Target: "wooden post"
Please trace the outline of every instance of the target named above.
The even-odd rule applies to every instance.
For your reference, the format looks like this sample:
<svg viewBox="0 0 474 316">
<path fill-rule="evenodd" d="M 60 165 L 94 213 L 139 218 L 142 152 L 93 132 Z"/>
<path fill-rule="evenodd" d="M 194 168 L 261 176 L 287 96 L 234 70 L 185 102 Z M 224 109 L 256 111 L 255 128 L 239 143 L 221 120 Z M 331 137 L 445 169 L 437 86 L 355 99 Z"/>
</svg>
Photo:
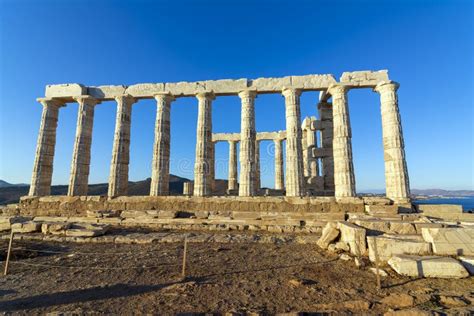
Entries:
<svg viewBox="0 0 474 316">
<path fill-rule="evenodd" d="M 4 271 L 4 275 L 7 275 L 8 271 L 9 263 L 11 252 L 12 245 L 14 234 L 14 232 L 12 228 L 11 230 L 10 238 L 9 242 L 7 254 Z"/>
<path fill-rule="evenodd" d="M 187 235 L 185 235 L 184 244 L 183 256 L 182 267 L 182 278 L 185 279 L 186 277 L 186 264 L 187 246 Z"/>
<path fill-rule="evenodd" d="M 377 286 L 378 290 L 381 290 L 382 286 L 381 285 L 381 281 L 379 271 L 379 258 L 378 253 L 376 239 L 378 238 L 374 238 L 374 252 L 375 258 L 376 272 L 376 276 Z"/>
</svg>

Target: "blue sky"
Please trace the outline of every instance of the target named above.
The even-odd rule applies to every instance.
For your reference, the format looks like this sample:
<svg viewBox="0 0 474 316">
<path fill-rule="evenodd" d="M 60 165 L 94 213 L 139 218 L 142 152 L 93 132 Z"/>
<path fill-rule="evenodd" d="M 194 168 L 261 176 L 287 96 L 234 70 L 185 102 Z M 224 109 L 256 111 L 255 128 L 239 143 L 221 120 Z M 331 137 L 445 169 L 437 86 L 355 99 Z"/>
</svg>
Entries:
<svg viewBox="0 0 474 316">
<path fill-rule="evenodd" d="M 473 30 L 474 10 L 472 1 L 217 1 L 50 1 L 0 0 L 0 179 L 15 183 L 29 183 L 42 107 L 34 100 L 44 95 L 44 85 L 75 82 L 90 85 L 146 83 L 333 73 L 337 79 L 345 71 L 388 69 L 392 79 L 400 83 L 399 98 L 410 178 L 412 188 L 474 189 L 473 128 Z M 384 175 L 379 96 L 370 90 L 354 90 L 349 93 L 357 190 L 384 188 Z M 192 179 L 197 112 L 197 99 L 181 98 L 173 103 L 171 117 L 171 172 Z M 155 104 L 151 99 L 134 104 L 132 121 L 130 180 L 139 180 L 150 177 L 155 113 Z M 97 106 L 94 125 L 90 183 L 106 182 L 108 178 L 115 118 L 115 103 L 106 102 Z M 77 104 L 70 104 L 60 110 L 53 184 L 64 184 L 68 181 L 77 114 Z M 285 129 L 283 98 L 279 95 L 264 95 L 256 99 L 256 131 L 272 131 Z M 213 132 L 238 132 L 240 128 L 240 102 L 237 96 L 216 98 L 213 107 Z M 262 184 L 273 188 L 273 165 L 272 148 L 264 141 L 261 145 Z M 227 178 L 228 145 L 223 143 L 216 147 L 217 178 Z M 302 97 L 302 116 L 316 115 L 317 93 L 305 93 Z"/>
</svg>

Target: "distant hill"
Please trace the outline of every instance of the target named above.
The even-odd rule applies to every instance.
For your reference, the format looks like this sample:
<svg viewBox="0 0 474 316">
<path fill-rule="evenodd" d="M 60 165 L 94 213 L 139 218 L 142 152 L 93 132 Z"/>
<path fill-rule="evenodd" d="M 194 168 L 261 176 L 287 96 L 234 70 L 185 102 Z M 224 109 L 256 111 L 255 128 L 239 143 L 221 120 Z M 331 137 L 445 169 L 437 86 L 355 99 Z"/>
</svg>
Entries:
<svg viewBox="0 0 474 316">
<path fill-rule="evenodd" d="M 0 179 L 0 205 L 15 203 L 19 201 L 20 197 L 28 194 L 29 189 L 29 185 L 13 185 Z M 128 195 L 134 196 L 149 195 L 151 182 L 151 178 L 149 178 L 141 181 L 129 182 L 128 189 Z M 189 179 L 173 175 L 170 175 L 170 193 L 173 195 L 180 195 L 183 191 L 183 183 L 190 181 Z M 89 195 L 106 195 L 108 190 L 108 183 L 102 183 L 100 184 L 93 184 L 89 185 L 88 192 Z M 224 195 L 227 188 L 227 180 L 216 179 L 215 192 L 216 195 Z M 53 185 L 51 188 L 51 195 L 66 195 L 68 187 L 67 185 Z"/>
<path fill-rule="evenodd" d="M 432 189 L 412 189 L 411 192 L 412 195 L 434 196 L 453 197 L 470 197 L 474 196 L 474 190 L 454 190 Z"/>
</svg>

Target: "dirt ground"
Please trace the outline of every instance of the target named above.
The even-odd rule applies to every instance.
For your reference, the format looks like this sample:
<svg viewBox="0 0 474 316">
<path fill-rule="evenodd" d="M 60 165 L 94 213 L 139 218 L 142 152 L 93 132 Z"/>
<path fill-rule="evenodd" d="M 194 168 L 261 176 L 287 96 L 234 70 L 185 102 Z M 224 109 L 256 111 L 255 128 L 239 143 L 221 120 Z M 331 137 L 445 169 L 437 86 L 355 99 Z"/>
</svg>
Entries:
<svg viewBox="0 0 474 316">
<path fill-rule="evenodd" d="M 450 313 L 474 311 L 474 278 L 455 280 L 429 279 L 413 279 L 397 276 L 391 272 L 383 281 L 384 289 L 377 291 L 375 275 L 366 267 L 358 269 L 353 262 L 340 261 L 337 255 L 329 254 L 310 244 L 214 243 L 188 243 L 186 279 L 182 280 L 181 276 L 183 245 L 175 243 L 139 244 L 90 244 L 15 241 L 15 247 L 8 276 L 0 277 L 0 311 L 4 314 L 43 314 L 47 312 L 68 312 L 72 315 L 80 315 L 92 312 L 111 314 L 173 314 L 194 312 L 223 314 L 228 312 L 270 314 L 291 312 L 300 313 L 332 312 L 337 313 L 383 314 L 388 311 L 403 308 Z M 414 302 L 403 303 L 402 299 L 382 302 L 383 298 L 393 293 L 404 293 L 414 298 Z M 3 249 L 0 256 L 3 269 L 5 257 Z M 0 241 L 0 249 L 7 246 L 7 241 Z M 45 252 L 35 252 L 18 248 L 37 249 Z"/>
</svg>

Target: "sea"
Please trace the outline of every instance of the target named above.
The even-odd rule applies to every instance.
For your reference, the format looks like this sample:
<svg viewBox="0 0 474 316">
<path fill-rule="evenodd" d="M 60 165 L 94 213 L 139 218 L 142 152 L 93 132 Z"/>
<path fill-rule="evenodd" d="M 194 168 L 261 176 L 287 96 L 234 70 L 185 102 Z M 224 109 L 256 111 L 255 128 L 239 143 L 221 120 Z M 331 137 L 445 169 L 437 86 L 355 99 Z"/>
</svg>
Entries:
<svg viewBox="0 0 474 316">
<path fill-rule="evenodd" d="M 464 212 L 473 211 L 474 211 L 474 196 L 472 197 L 463 197 L 447 198 L 449 197 L 443 198 L 432 198 L 416 200 L 413 201 L 414 204 L 455 204 L 462 205 L 463 209 Z"/>
</svg>

